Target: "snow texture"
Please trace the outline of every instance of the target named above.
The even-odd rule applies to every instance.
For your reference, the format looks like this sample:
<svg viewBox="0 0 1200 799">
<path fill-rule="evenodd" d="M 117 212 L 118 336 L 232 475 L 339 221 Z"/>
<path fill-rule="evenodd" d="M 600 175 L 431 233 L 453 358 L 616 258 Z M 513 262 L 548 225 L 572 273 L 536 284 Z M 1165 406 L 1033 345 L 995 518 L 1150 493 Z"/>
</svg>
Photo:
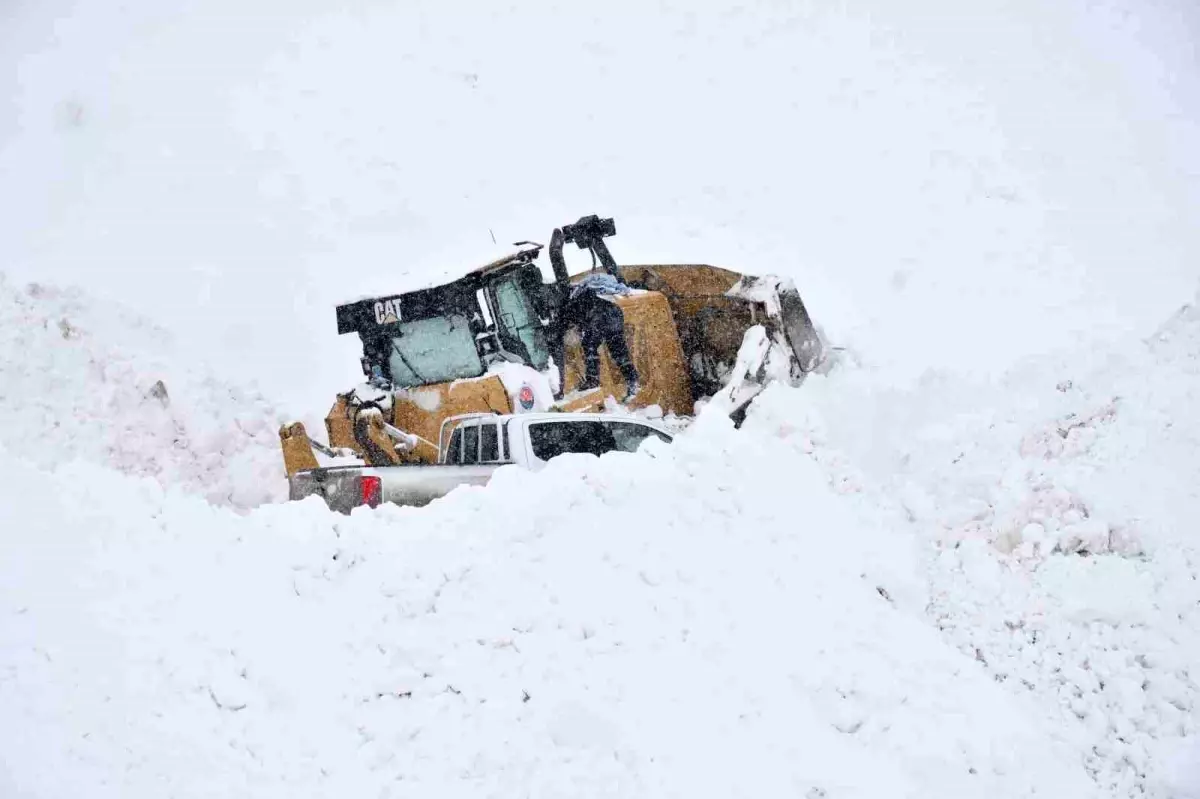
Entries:
<svg viewBox="0 0 1200 799">
<path fill-rule="evenodd" d="M 985 406 L 969 385 L 973 413 L 953 412 L 949 380 L 930 387 L 944 405 L 872 386 L 870 373 L 848 369 L 760 395 L 740 431 L 712 406 L 675 441 L 641 453 L 559 458 L 538 475 L 507 466 L 484 488 L 464 487 L 425 509 L 384 508 L 336 518 L 315 499 L 238 513 L 209 503 L 205 481 L 123 468 L 119 455 L 51 461 L 11 456 L 21 439 L 6 427 L 0 484 L 4 556 L 0 584 L 0 709 L 7 780 L 25 795 L 303 795 L 342 793 L 649 795 L 980 796 L 1187 796 L 1194 791 L 1198 641 L 1196 552 L 1181 519 L 1195 518 L 1197 451 L 1169 435 L 1171 426 L 1195 419 L 1200 315 L 1188 307 L 1149 341 L 1131 344 L 1121 369 L 1044 369 L 1017 394 L 999 390 Z M 43 339 L 7 337 L 6 362 L 22 374 L 48 358 L 87 395 L 101 392 L 110 379 L 73 354 L 81 343 L 47 322 L 23 326 Z M 927 414 L 930 423 L 882 426 L 900 439 L 873 458 L 847 430 L 864 417 L 859 403 L 876 403 L 875 415 Z M 1145 481 L 1155 467 L 1176 477 L 1158 484 L 1159 501 L 1136 519 L 1113 493 L 1132 465 Z M 96 323 L 110 312 L 74 291 L 72 303 L 42 288 L 40 300 L 10 291 L 13 307 L 50 303 L 46 320 L 88 306 L 95 328 L 126 338 L 127 327 Z M 77 393 L 42 392 L 57 419 L 76 413 Z M 1028 443 L 1053 437 L 1087 442 L 1064 451 Z M 274 440 L 247 443 L 274 456 Z M 133 412 L 109 401 L 115 421 Z M 42 435 L 68 437 L 43 420 Z"/>
<path fill-rule="evenodd" d="M 1200 315 L 1194 302 L 1200 261 L 1200 70 L 1194 68 L 1200 18 L 1187 0 L 748 2 L 463 7 L 442 3 L 233 2 L 15 0 L 0 12 L 0 396 L 0 796 L 444 796 L 1067 797 L 1200 798 L 1200 494 Z M 315 499 L 285 505 L 277 423 L 295 417 L 316 431 L 335 394 L 361 381 L 356 337 L 334 335 L 334 298 L 387 295 L 457 277 L 498 250 L 591 212 L 616 216 L 620 263 L 710 263 L 792 281 L 839 354 L 833 371 L 761 393 L 736 432 L 713 404 L 693 419 L 664 419 L 681 437 L 636 454 L 561 458 L 537 474 L 502 467 L 488 487 L 462 488 L 422 509 L 378 508 L 335 517 Z"/>
<path fill-rule="evenodd" d="M 821 439 L 843 437 L 843 459 L 867 466 L 864 482 L 891 499 L 933 543 L 927 566 L 930 618 L 950 641 L 1017 694 L 1033 695 L 1076 741 L 1088 773 L 1111 795 L 1191 796 L 1199 788 L 1194 776 L 1200 673 L 1200 568 L 1195 519 L 1200 517 L 1200 452 L 1195 435 L 1200 423 L 1200 311 L 1191 303 L 1146 341 L 1136 340 L 1108 352 L 1084 351 L 1061 358 L 1041 358 L 1008 375 L 1002 389 L 941 378 L 914 392 L 861 392 L 842 382 L 819 403 L 830 415 L 815 426 Z M 869 442 L 861 420 L 871 419 Z"/>
<path fill-rule="evenodd" d="M 80 462 L 47 474 L 3 458 L 8 530 L 19 522 L 23 535 L 5 538 L 0 709 L 8 720 L 2 747 L 11 781 L 33 795 L 328 795 L 337 793 L 646 795 L 1087 796 L 1090 784 L 1050 724 L 1036 722 L 1024 700 L 1013 701 L 979 664 L 957 655 L 924 620 L 911 540 L 839 498 L 815 463 L 765 418 L 746 436 L 715 414 L 700 419 L 685 438 L 652 454 L 558 459 L 539 475 L 506 467 L 487 488 L 462 490 L 424 511 L 390 508 L 336 519 L 316 501 L 262 508 L 240 517 L 176 490 Z M 804 496 L 802 516 L 777 512 L 783 494 Z"/>
<path fill-rule="evenodd" d="M 46 469 L 78 459 L 133 475 L 151 477 L 223 505 L 244 509 L 286 497 L 278 435 L 280 417 L 260 394 L 221 381 L 207 365 L 195 364 L 188 355 L 171 346 L 170 334 L 118 305 L 99 301 L 83 292 L 34 283 L 20 288 L 0 272 L 0 441 L 11 456 Z"/>
</svg>

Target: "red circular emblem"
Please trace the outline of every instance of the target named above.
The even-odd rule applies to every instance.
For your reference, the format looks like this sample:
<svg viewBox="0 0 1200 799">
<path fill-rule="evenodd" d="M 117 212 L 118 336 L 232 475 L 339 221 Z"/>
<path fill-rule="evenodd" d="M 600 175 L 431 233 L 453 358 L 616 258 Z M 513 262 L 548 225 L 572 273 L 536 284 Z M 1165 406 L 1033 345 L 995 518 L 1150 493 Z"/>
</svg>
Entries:
<svg viewBox="0 0 1200 799">
<path fill-rule="evenodd" d="M 524 410 L 529 410 L 533 408 L 535 403 L 535 398 L 533 390 L 530 385 L 526 384 L 521 387 L 518 395 L 518 399 L 521 406 Z"/>
</svg>

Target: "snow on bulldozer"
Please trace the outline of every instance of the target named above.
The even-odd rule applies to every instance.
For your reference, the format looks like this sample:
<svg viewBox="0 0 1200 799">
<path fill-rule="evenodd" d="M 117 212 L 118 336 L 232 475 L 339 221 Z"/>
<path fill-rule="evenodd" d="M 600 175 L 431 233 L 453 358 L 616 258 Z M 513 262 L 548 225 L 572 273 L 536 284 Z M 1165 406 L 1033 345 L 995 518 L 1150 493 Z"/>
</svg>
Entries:
<svg viewBox="0 0 1200 799">
<path fill-rule="evenodd" d="M 748 404 L 767 385 L 777 380 L 796 385 L 825 361 L 825 346 L 792 282 L 773 276 L 754 277 L 709 265 L 617 265 L 604 240 L 617 234 L 613 219 L 588 216 L 553 231 L 548 245 L 518 242 L 517 250 L 444 285 L 346 303 L 336 308 L 338 335 L 357 334 L 362 344 L 361 364 L 366 381 L 337 397 L 325 420 L 328 446 L 310 438 L 301 422 L 285 423 L 280 432 L 287 477 L 320 467 L 316 452 L 335 459 L 350 458 L 374 467 L 444 463 L 446 426 L 479 414 L 609 411 L 690 417 L 700 403 L 717 403 L 740 424 Z M 628 361 L 618 366 L 609 347 L 585 346 L 588 334 L 567 310 L 586 282 L 610 290 L 601 299 L 620 307 Z M 591 254 L 592 271 L 570 276 L 562 249 L 569 243 Z M 636 373 L 637 393 L 626 399 L 630 360 Z M 538 260 L 545 249 L 551 274 L 544 274 Z"/>
</svg>

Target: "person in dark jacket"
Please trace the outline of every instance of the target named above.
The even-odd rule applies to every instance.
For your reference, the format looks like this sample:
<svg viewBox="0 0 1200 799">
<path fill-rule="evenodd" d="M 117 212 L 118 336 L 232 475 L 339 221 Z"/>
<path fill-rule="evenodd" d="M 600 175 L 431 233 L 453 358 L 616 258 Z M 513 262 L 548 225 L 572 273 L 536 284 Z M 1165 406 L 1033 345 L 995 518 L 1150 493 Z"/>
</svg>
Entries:
<svg viewBox="0 0 1200 799">
<path fill-rule="evenodd" d="M 606 345 L 610 356 L 621 371 L 626 383 L 627 393 L 622 401 L 628 401 L 639 392 L 639 375 L 633 363 L 624 334 L 624 316 L 619 306 L 601 295 L 628 294 L 630 289 L 607 275 L 597 275 L 586 278 L 574 287 L 563 313 L 565 325 L 579 328 L 585 364 L 585 375 L 577 390 L 590 390 L 600 386 L 600 345 Z"/>
</svg>

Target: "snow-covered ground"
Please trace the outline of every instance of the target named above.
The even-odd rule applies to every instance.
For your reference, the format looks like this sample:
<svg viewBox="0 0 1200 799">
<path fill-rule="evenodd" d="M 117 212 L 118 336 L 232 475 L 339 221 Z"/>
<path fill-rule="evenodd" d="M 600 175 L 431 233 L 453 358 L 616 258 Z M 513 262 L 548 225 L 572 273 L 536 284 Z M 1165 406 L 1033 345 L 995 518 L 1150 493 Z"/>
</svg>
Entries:
<svg viewBox="0 0 1200 799">
<path fill-rule="evenodd" d="M 1192 796 L 1200 677 L 1200 560 L 1194 543 L 1200 484 L 1200 312 L 1187 307 L 1153 337 L 1105 354 L 1043 360 L 989 389 L 945 376 L 911 391 L 884 390 L 855 365 L 796 389 L 769 389 L 738 432 L 716 414 L 702 415 L 675 444 L 646 454 L 560 459 L 546 473 L 501 472 L 489 487 L 464 489 L 426 509 L 385 509 L 334 518 L 316 500 L 239 512 L 221 505 L 250 505 L 280 484 L 271 413 L 260 400 L 199 379 L 173 383 L 167 408 L 143 390 L 155 375 L 152 355 L 119 350 L 146 323 L 74 291 L 5 289 L 4 383 L 22 390 L 5 400 L 0 515 L 4 552 L 0 589 L 0 709 L 7 795 L 22 796 L 455 794 L 929 796 Z M 227 422 L 251 432 L 246 440 L 211 434 Z"/>
<path fill-rule="evenodd" d="M 0 154 L 0 688 L 0 796 L 409 796 L 1200 797 L 1200 284 L 1197 15 L 1188 3 L 1166 0 L 801 3 L 489 7 L 373 2 L 346 11 L 331 1 L 83 4 L 24 0 L 1 5 Z M 760 396 L 740 431 L 712 413 L 651 454 L 561 459 L 537 477 L 513 470 L 419 510 L 388 508 L 335 518 L 315 501 L 283 505 L 278 422 L 299 415 L 315 430 L 334 395 L 358 377 L 354 342 L 334 337 L 332 303 L 368 290 L 399 290 L 485 259 L 492 248 L 592 212 L 616 215 L 622 261 L 704 261 L 794 277 L 819 322 L 849 351 L 839 371 Z"/>
<path fill-rule="evenodd" d="M 191 496 L 89 465 L 68 466 L 51 474 L 7 464 L 2 482 L 21 502 L 12 507 L 24 534 L 5 539 L 2 706 L 6 719 L 3 746 L 11 784 L 34 795 L 569 795 L 1086 796 L 1090 786 L 1074 754 L 1025 699 L 1013 702 L 978 664 L 959 656 L 924 619 L 912 540 L 838 497 L 795 439 L 773 435 L 776 422 L 744 436 L 715 417 L 673 447 L 648 456 L 564 459 L 538 477 L 513 469 L 488 486 L 420 511 L 390 509 L 335 519 L 315 503 L 263 508 L 242 518 Z M 780 495 L 804 496 L 804 514 L 779 513 Z"/>
</svg>

